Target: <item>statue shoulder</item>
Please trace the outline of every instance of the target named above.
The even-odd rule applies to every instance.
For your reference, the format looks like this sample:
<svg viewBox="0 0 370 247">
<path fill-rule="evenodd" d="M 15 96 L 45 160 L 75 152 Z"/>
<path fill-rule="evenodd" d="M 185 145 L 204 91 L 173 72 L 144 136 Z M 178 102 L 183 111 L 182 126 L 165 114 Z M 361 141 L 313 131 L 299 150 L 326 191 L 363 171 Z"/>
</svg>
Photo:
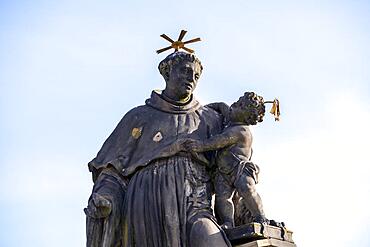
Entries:
<svg viewBox="0 0 370 247">
<path fill-rule="evenodd" d="M 128 118 L 139 118 L 146 115 L 142 115 L 150 111 L 150 107 L 149 107 L 146 105 L 141 105 L 136 107 L 135 107 L 130 110 L 123 116 L 122 120 Z"/>
<path fill-rule="evenodd" d="M 229 108 L 230 108 L 226 103 L 222 102 L 215 102 L 213 103 L 207 104 L 206 107 L 208 107 L 216 111 L 221 114 L 225 117 L 228 117 L 229 112 Z"/>
<path fill-rule="evenodd" d="M 151 110 L 151 108 L 146 105 L 142 105 L 135 107 L 125 113 L 121 120 L 119 122 L 116 128 L 120 129 L 121 127 L 129 125 L 135 125 L 143 123 L 147 119 L 149 114 Z"/>
<path fill-rule="evenodd" d="M 212 103 L 205 105 L 205 109 L 206 108 L 216 116 L 217 118 L 221 120 L 223 126 L 226 126 L 227 123 L 229 118 L 229 107 L 226 103 L 222 102 L 214 102 L 216 103 Z"/>
<path fill-rule="evenodd" d="M 250 141 L 252 141 L 253 138 L 252 133 L 249 126 L 245 125 L 244 124 L 241 132 L 245 138 L 249 140 Z"/>
<path fill-rule="evenodd" d="M 140 136 L 143 126 L 146 121 L 145 117 L 150 109 L 146 105 L 142 105 L 131 109 L 124 115 L 117 125 L 113 131 L 108 137 L 103 144 L 97 155 L 89 164 L 89 169 L 93 172 L 106 167 L 110 164 L 113 164 L 114 167 L 119 166 L 115 163 L 119 163 L 117 159 L 125 149 L 127 146 L 131 145 L 131 140 L 136 138 Z"/>
</svg>

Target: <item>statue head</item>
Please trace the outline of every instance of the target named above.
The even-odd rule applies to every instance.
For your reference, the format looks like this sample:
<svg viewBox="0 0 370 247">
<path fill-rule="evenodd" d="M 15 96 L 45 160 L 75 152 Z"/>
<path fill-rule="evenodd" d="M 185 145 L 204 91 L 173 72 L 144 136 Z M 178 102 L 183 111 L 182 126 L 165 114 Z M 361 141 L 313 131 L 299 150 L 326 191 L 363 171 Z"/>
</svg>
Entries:
<svg viewBox="0 0 370 247">
<path fill-rule="evenodd" d="M 186 102 L 192 94 L 196 87 L 199 78 L 202 72 L 203 68 L 199 59 L 195 57 L 195 55 L 183 52 L 178 52 L 178 51 L 169 55 L 163 60 L 159 64 L 158 68 L 161 74 L 166 82 L 166 87 L 163 93 L 168 97 L 173 100 L 181 102 Z"/>
<path fill-rule="evenodd" d="M 244 123 L 248 125 L 255 125 L 259 122 L 262 122 L 265 112 L 265 107 L 263 97 L 259 96 L 253 92 L 247 92 L 239 98 L 237 102 L 233 103 L 230 107 L 230 113 L 229 117 L 231 122 L 240 122 Z"/>
</svg>

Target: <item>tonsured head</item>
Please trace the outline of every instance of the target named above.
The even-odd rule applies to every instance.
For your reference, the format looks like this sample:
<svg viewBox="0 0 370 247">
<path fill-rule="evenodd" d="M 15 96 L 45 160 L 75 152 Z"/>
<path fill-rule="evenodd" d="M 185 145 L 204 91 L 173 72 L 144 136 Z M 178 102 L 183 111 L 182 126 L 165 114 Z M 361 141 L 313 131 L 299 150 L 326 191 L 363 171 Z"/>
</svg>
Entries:
<svg viewBox="0 0 370 247">
<path fill-rule="evenodd" d="M 196 87 L 198 79 L 199 79 L 202 72 L 203 68 L 199 59 L 195 57 L 195 55 L 183 52 L 174 52 L 161 61 L 158 67 L 161 74 L 164 78 L 166 82 L 166 87 L 164 91 L 165 95 L 176 101 L 181 101 L 189 98 L 193 92 Z"/>
<path fill-rule="evenodd" d="M 263 118 L 265 113 L 265 109 L 263 97 L 259 96 L 252 92 L 247 92 L 241 97 L 240 97 L 238 101 L 234 103 L 230 106 L 230 122 L 240 122 L 244 123 L 248 125 L 254 125 L 258 123 L 263 121 Z"/>
</svg>

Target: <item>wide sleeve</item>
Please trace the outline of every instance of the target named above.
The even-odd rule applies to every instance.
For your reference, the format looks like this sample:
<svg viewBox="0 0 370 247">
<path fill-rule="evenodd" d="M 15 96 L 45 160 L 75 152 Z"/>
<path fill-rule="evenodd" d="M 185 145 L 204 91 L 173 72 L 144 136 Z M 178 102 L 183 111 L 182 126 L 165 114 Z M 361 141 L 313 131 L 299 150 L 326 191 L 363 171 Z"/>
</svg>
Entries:
<svg viewBox="0 0 370 247">
<path fill-rule="evenodd" d="M 107 138 L 102 147 L 95 158 L 88 163 L 89 170 L 92 172 L 93 178 L 94 183 L 100 173 L 104 168 L 113 167 L 120 173 L 125 165 L 129 162 L 136 143 L 140 137 L 140 133 L 143 127 L 140 123 L 140 117 L 142 114 L 142 107 L 139 106 L 131 110 L 123 117 L 109 137 Z"/>
</svg>

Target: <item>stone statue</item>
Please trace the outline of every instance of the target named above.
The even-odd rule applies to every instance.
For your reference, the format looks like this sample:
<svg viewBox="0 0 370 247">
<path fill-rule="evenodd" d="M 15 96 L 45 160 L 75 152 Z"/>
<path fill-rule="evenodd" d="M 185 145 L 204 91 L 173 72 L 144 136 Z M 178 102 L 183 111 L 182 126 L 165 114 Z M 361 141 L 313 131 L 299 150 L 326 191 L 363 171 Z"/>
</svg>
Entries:
<svg viewBox="0 0 370 247">
<path fill-rule="evenodd" d="M 234 226 L 232 197 L 235 188 L 244 200 L 255 221 L 265 224 L 268 222 L 264 215 L 260 198 L 255 189 L 259 168 L 250 161 L 252 138 L 247 125 L 254 124 L 262 120 L 265 110 L 262 98 L 252 93 L 247 93 L 230 107 L 223 103 L 215 103 L 203 106 L 194 98 L 193 94 L 203 69 L 200 60 L 192 54 L 193 50 L 186 48 L 184 44 L 199 41 L 199 38 L 181 42 L 186 32 L 182 30 L 177 42 L 162 34 L 161 36 L 173 44 L 156 52 L 176 48 L 174 52 L 161 61 L 158 68 L 166 83 L 165 89 L 161 91 L 154 91 L 144 104 L 127 112 L 104 143 L 97 155 L 88 165 L 92 175 L 94 184 L 88 205 L 85 209 L 87 242 L 87 247 L 159 247 L 163 246 L 220 247 L 232 247 L 231 242 L 239 240 L 239 236 L 246 236 L 245 232 L 225 232 Z M 216 190 L 216 217 L 213 212 L 212 197 Z M 263 236 L 254 233 L 250 236 Z M 178 51 L 182 48 L 188 52 Z"/>
<path fill-rule="evenodd" d="M 166 88 L 161 92 L 153 92 L 145 105 L 134 108 L 126 114 L 106 141 L 96 157 L 89 164 L 89 169 L 93 173 L 94 187 L 85 212 L 87 216 L 87 246 L 94 246 L 221 246 L 231 246 L 214 216 L 211 205 L 212 191 L 211 174 L 214 164 L 214 151 L 195 154 L 174 147 L 173 143 L 180 138 L 207 139 L 221 132 L 223 119 L 221 114 L 209 107 L 203 106 L 192 96 L 202 71 L 201 62 L 192 54 L 177 51 L 166 57 L 159 65 L 159 69 L 166 82 Z"/>
<path fill-rule="evenodd" d="M 225 104 L 213 104 L 209 106 L 220 110 L 226 118 L 228 122 L 222 133 L 205 140 L 200 140 L 188 139 L 180 141 L 187 151 L 192 152 L 202 152 L 218 150 L 216 163 L 217 165 L 217 171 L 214 185 L 216 194 L 215 199 L 215 209 L 218 217 L 223 228 L 229 229 L 234 227 L 234 206 L 232 200 L 236 188 L 239 195 L 243 198 L 247 208 L 252 215 L 252 221 L 264 224 L 270 223 L 265 216 L 261 199 L 255 188 L 258 178 L 259 169 L 257 165 L 250 161 L 252 154 L 252 136 L 248 126 L 257 124 L 257 122 L 262 122 L 265 112 L 265 108 L 263 98 L 251 92 L 247 92 L 236 102 L 229 107 Z"/>
</svg>

